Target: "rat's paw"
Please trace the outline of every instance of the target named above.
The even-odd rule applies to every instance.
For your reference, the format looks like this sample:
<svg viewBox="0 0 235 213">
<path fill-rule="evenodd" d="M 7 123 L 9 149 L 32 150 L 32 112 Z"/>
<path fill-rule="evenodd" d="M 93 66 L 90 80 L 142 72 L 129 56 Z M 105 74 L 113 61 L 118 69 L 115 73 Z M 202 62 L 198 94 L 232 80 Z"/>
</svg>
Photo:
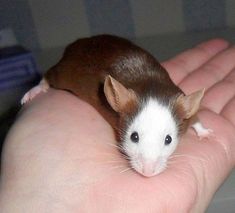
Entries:
<svg viewBox="0 0 235 213">
<path fill-rule="evenodd" d="M 204 129 L 197 132 L 197 136 L 198 136 L 200 140 L 207 139 L 211 139 L 209 138 L 215 137 L 215 136 L 212 129 L 208 129 L 204 128 Z"/>
<path fill-rule="evenodd" d="M 212 129 L 208 129 L 203 126 L 200 122 L 197 122 L 192 125 L 192 126 L 194 129 L 196 133 L 200 140 L 204 139 L 208 139 L 212 137 L 216 137 L 215 136 Z"/>
<path fill-rule="evenodd" d="M 47 91 L 49 88 L 49 86 L 47 82 L 43 79 L 39 84 L 31 89 L 25 94 L 21 100 L 21 103 L 22 105 L 28 102 L 34 98 L 36 96 L 42 92 L 47 92 Z"/>
</svg>

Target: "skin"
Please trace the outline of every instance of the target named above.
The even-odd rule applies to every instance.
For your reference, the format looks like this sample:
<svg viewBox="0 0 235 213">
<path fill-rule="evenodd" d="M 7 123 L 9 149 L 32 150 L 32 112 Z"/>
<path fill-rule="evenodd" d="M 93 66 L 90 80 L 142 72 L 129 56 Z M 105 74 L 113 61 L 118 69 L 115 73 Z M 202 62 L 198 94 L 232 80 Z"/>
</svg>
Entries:
<svg viewBox="0 0 235 213">
<path fill-rule="evenodd" d="M 203 87 L 207 89 L 199 116 L 203 124 L 213 130 L 215 137 L 200 141 L 192 130 L 189 130 L 182 140 L 170 162 L 167 170 L 160 175 L 150 178 L 143 177 L 131 170 L 123 172 L 128 166 L 125 160 L 117 150 L 112 130 L 108 123 L 90 106 L 67 92 L 50 89 L 48 93 L 40 95 L 22 109 L 5 142 L 5 146 L 3 151 L 2 168 L 0 183 L 0 211 L 5 213 L 24 212 L 145 212 L 176 212 L 204 212 L 216 191 L 235 166 L 235 53 L 235 48 L 229 45 L 226 41 L 219 39 L 214 39 L 194 47 L 163 63 L 164 67 L 168 70 L 173 80 L 188 94 Z"/>
</svg>

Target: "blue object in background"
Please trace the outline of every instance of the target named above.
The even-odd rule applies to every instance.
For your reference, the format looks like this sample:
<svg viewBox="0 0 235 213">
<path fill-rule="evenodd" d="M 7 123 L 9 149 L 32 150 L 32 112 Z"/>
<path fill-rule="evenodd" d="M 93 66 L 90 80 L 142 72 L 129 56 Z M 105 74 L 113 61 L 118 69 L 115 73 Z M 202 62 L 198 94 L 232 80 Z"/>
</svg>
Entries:
<svg viewBox="0 0 235 213">
<path fill-rule="evenodd" d="M 35 61 L 31 52 L 27 50 L 20 46 L 15 46 L 13 47 L 9 47 L 1 49 L 0 50 L 0 91 L 7 90 L 19 87 L 29 87 L 35 84 L 40 78 L 40 74 L 37 69 L 36 66 Z"/>
</svg>

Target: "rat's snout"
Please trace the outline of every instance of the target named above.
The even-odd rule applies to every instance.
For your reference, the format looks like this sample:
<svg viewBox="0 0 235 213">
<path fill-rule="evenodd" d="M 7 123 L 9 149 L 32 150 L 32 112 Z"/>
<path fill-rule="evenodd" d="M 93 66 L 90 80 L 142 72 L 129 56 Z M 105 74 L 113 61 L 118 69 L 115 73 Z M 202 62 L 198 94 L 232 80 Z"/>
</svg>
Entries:
<svg viewBox="0 0 235 213">
<path fill-rule="evenodd" d="M 149 177 L 155 175 L 155 170 L 156 164 L 155 166 L 156 162 L 152 161 L 143 160 L 142 165 L 142 174 L 145 176 Z"/>
<path fill-rule="evenodd" d="M 144 176 L 149 177 L 153 176 L 160 173 L 164 168 L 165 167 L 162 163 L 160 159 L 161 158 L 153 159 L 149 159 L 142 156 L 139 156 L 136 170 Z"/>
</svg>

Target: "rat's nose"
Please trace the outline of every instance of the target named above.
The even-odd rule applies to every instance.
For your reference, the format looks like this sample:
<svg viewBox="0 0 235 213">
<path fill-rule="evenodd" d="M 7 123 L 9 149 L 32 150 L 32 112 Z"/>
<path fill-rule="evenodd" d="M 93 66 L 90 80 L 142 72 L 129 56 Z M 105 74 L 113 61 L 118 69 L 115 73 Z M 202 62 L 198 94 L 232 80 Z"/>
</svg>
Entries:
<svg viewBox="0 0 235 213">
<path fill-rule="evenodd" d="M 141 174 L 147 177 L 150 177 L 156 175 L 157 168 L 161 165 L 159 165 L 159 160 L 157 159 L 148 159 L 141 156 L 139 160 L 140 160 L 141 168 Z"/>
<path fill-rule="evenodd" d="M 150 177 L 154 175 L 155 175 L 156 162 L 155 161 L 145 160 L 142 162 L 142 174 L 145 176 Z"/>
</svg>

